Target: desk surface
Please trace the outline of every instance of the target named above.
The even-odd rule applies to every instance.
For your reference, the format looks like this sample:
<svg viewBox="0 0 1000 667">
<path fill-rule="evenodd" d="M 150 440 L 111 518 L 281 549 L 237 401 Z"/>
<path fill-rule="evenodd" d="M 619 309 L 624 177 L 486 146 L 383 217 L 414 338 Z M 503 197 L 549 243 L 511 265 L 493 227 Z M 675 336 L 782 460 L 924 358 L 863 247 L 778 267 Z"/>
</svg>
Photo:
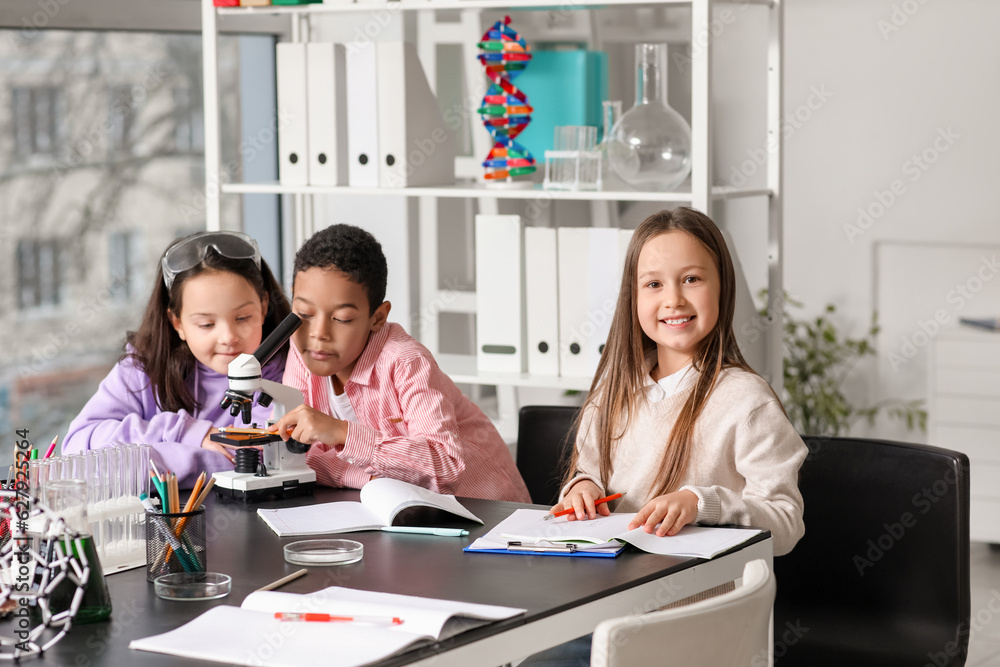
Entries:
<svg viewBox="0 0 1000 667">
<path fill-rule="evenodd" d="M 398 516 L 396 524 L 453 526 L 471 529 L 469 538 L 455 538 L 369 531 L 345 535 L 366 545 L 362 562 L 334 567 L 310 567 L 308 574 L 280 588 L 281 592 L 308 593 L 334 585 L 360 589 L 523 608 L 527 614 L 467 632 L 430 647 L 423 647 L 379 663 L 387 667 L 415 663 L 439 651 L 466 645 L 527 623 L 536 623 L 612 595 L 698 566 L 706 561 L 645 554 L 631 548 L 615 559 L 464 553 L 461 549 L 522 504 L 463 499 L 463 503 L 486 523 L 484 527 L 431 509 L 413 508 Z M 304 538 L 278 538 L 255 513 L 256 507 L 286 507 L 305 503 L 358 499 L 358 491 L 317 489 L 315 499 L 301 498 L 243 506 L 211 499 L 208 503 L 208 570 L 232 575 L 232 592 L 221 600 L 202 602 L 167 601 L 156 597 L 142 567 L 107 577 L 114 610 L 110 622 L 77 626 L 39 660 L 40 664 L 89 666 L 96 665 L 215 665 L 219 664 L 128 649 L 128 641 L 172 630 L 217 604 L 239 605 L 251 591 L 301 568 L 283 561 L 282 545 Z M 769 534 L 764 533 L 733 551 L 770 546 Z M 3 624 L 0 633 L 11 635 L 10 627 Z M 721 555 L 708 564 L 727 559 Z"/>
</svg>

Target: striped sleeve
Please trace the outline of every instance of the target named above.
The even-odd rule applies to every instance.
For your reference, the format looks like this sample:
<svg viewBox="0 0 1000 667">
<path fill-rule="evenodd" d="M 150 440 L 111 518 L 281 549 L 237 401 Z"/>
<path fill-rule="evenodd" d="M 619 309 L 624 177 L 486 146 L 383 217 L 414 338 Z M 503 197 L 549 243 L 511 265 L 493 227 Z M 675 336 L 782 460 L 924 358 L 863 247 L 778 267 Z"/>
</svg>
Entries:
<svg viewBox="0 0 1000 667">
<path fill-rule="evenodd" d="M 345 444 L 337 456 L 369 470 L 376 476 L 393 478 L 412 483 L 439 493 L 454 493 L 456 485 L 465 468 L 454 407 L 445 397 L 446 389 L 442 384 L 432 360 L 419 354 L 392 363 L 392 385 L 397 393 L 402 414 L 397 417 L 391 417 L 376 425 L 350 423 Z"/>
</svg>

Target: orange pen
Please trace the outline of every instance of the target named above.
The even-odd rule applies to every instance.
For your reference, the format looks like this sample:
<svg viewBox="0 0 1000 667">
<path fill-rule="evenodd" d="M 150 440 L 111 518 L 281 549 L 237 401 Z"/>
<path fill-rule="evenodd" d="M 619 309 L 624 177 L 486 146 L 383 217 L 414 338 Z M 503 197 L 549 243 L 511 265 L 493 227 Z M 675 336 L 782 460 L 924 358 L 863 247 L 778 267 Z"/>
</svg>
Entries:
<svg viewBox="0 0 1000 667">
<path fill-rule="evenodd" d="M 320 613 L 275 612 L 275 618 L 279 620 L 286 621 L 321 622 L 358 622 L 378 624 L 397 625 L 403 624 L 403 620 L 399 617 L 379 616 L 343 616 Z"/>
<path fill-rule="evenodd" d="M 542 520 L 547 520 L 573 513 L 575 510 L 572 508 L 565 509 L 553 514 L 551 513 L 547 514 Z M 623 497 L 623 493 L 617 493 L 612 495 L 598 499 L 594 502 L 595 506 Z"/>
</svg>

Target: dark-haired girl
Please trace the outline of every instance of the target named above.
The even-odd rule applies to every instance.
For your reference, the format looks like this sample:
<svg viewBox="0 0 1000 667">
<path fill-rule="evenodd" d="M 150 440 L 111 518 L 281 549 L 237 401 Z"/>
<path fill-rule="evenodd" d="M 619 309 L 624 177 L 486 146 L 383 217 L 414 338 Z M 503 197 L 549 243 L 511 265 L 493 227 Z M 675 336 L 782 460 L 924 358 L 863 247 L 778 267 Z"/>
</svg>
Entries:
<svg viewBox="0 0 1000 667">
<path fill-rule="evenodd" d="M 237 232 L 204 232 L 178 240 L 167 249 L 159 264 L 152 295 L 138 329 L 127 333 L 125 354 L 102 382 L 98 390 L 71 425 L 63 450 L 65 454 L 100 448 L 116 442 L 150 443 L 158 468 L 176 473 L 181 487 L 190 487 L 202 471 L 213 472 L 231 469 L 232 454 L 209 437 L 219 426 L 232 425 L 235 420 L 219 405 L 228 386 L 227 365 L 241 353 L 251 353 L 290 311 L 290 305 L 251 237 Z M 263 369 L 263 377 L 279 382 L 283 374 L 287 345 Z M 264 427 L 270 408 L 254 408 L 254 421 Z"/>
</svg>

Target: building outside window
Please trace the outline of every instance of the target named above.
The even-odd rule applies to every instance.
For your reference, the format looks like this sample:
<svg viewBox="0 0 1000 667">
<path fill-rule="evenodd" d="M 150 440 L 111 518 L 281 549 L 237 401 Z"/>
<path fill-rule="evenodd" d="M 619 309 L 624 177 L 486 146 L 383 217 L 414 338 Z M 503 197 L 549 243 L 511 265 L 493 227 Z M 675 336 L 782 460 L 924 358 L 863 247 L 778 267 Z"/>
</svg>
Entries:
<svg viewBox="0 0 1000 667">
<path fill-rule="evenodd" d="M 109 132 L 108 137 L 110 157 L 120 154 L 128 154 L 132 152 L 134 131 L 134 122 L 137 114 L 132 97 L 132 86 L 125 84 L 117 84 L 109 87 L 108 97 L 109 101 L 108 120 Z"/>
<path fill-rule="evenodd" d="M 61 299 L 61 286 L 59 251 L 59 242 L 51 241 L 20 240 L 18 244 L 17 259 L 17 278 L 18 310 L 24 310 L 58 306 Z"/>
<path fill-rule="evenodd" d="M 37 30 L 28 37 L 18 30 L 0 30 L 0 286 L 0 433 L 29 426 L 34 442 L 65 434 L 70 423 L 123 352 L 125 333 L 137 327 L 148 300 L 156 267 L 163 250 L 177 235 L 205 228 L 201 39 L 199 34 L 135 32 Z M 219 38 L 223 159 L 238 162 L 240 119 L 239 88 L 240 36 Z M 223 202 L 223 227 L 241 227 L 242 198 L 230 197 Z M 0 464 L 6 469 L 13 452 L 0 447 Z"/>
<path fill-rule="evenodd" d="M 21 86 L 11 89 L 12 127 L 16 146 L 16 155 L 23 158 L 33 155 L 55 155 L 61 147 L 60 134 L 61 125 L 60 121 L 63 111 L 59 87 L 43 85 L 41 86 Z"/>
</svg>

